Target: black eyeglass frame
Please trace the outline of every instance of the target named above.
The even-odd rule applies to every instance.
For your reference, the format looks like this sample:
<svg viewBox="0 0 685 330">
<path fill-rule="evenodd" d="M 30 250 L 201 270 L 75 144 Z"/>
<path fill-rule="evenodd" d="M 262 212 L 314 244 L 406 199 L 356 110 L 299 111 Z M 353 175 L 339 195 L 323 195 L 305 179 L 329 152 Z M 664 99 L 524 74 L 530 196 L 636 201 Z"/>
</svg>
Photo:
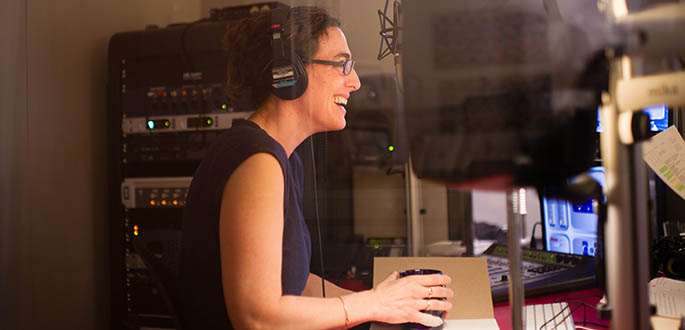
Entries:
<svg viewBox="0 0 685 330">
<path fill-rule="evenodd" d="M 342 67 L 342 71 L 345 76 L 349 75 L 354 67 L 355 61 L 351 59 L 346 59 L 343 61 L 338 62 L 334 61 L 319 60 L 313 59 L 305 59 L 307 60 L 303 60 L 303 62 L 308 63 L 312 63 L 321 64 L 339 67 Z"/>
</svg>

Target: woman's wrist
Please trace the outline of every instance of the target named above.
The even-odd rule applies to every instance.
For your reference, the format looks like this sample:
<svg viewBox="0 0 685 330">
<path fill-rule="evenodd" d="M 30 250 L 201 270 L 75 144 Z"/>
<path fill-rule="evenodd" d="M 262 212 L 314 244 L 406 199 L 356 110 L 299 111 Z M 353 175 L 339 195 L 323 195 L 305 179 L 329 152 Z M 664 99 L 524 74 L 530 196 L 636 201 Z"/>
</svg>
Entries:
<svg viewBox="0 0 685 330">
<path fill-rule="evenodd" d="M 348 329 L 350 328 L 349 309 L 343 297 L 342 296 L 338 296 L 338 297 L 342 304 L 344 312 L 345 322 L 345 328 Z"/>
<path fill-rule="evenodd" d="M 345 303 L 345 307 L 347 307 L 346 316 L 349 321 L 348 326 L 353 326 L 376 319 L 376 314 L 375 293 L 370 290 L 353 293 L 353 294 L 342 296 L 341 298 Z"/>
</svg>

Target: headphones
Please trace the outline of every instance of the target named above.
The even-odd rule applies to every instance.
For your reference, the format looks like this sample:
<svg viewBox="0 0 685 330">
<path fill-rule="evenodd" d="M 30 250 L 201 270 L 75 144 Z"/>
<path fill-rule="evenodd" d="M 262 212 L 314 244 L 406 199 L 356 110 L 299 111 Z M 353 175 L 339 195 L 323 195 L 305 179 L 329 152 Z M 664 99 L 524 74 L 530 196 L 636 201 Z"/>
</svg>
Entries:
<svg viewBox="0 0 685 330">
<path fill-rule="evenodd" d="M 284 30 L 283 26 L 289 12 L 289 7 L 282 7 L 280 8 L 271 9 L 271 19 L 270 26 L 272 38 L 271 45 L 273 55 L 271 66 L 271 72 L 272 92 L 281 99 L 286 100 L 294 100 L 301 96 L 306 90 L 308 83 L 308 77 L 301 58 L 296 54 L 292 41 L 290 47 L 285 47 L 281 37 Z"/>
<path fill-rule="evenodd" d="M 652 265 L 651 274 L 653 278 L 660 270 L 666 277 L 681 280 L 685 280 L 685 237 L 679 236 L 675 237 L 663 237 L 654 241 L 652 248 Z"/>
</svg>

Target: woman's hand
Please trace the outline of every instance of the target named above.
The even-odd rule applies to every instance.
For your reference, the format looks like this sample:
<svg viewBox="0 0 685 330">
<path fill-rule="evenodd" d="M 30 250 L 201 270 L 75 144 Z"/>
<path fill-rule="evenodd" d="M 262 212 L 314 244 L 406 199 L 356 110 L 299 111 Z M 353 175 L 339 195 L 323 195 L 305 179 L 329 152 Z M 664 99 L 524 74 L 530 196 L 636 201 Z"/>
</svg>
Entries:
<svg viewBox="0 0 685 330">
<path fill-rule="evenodd" d="M 422 324 L 428 326 L 435 327 L 442 324 L 442 320 L 435 316 L 420 311 L 424 310 L 435 310 L 448 311 L 453 306 L 447 301 L 436 298 L 448 298 L 454 295 L 451 289 L 446 287 L 451 281 L 450 276 L 437 274 L 431 275 L 413 275 L 400 278 L 398 272 L 393 272 L 384 280 L 372 290 L 375 306 L 378 310 L 375 319 L 382 322 L 394 324 L 410 322 Z"/>
</svg>

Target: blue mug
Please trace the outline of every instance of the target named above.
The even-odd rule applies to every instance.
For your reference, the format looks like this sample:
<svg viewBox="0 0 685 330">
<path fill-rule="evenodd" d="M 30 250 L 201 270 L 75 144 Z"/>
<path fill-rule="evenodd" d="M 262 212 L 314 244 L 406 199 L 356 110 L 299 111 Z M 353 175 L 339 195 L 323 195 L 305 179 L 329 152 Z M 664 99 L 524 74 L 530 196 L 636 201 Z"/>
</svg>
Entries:
<svg viewBox="0 0 685 330">
<path fill-rule="evenodd" d="M 431 269 L 412 269 L 410 270 L 406 270 L 399 273 L 400 278 L 408 276 L 417 275 L 443 274 L 442 271 Z M 444 323 L 437 327 L 431 327 L 416 323 L 404 323 L 403 326 L 405 329 L 416 330 L 438 330 L 443 329 Z M 444 316 L 445 312 L 438 310 L 431 310 L 427 311 L 420 311 L 434 316 L 439 317 L 444 321 Z M 446 300 L 446 298 L 432 298 L 439 300 Z"/>
</svg>

